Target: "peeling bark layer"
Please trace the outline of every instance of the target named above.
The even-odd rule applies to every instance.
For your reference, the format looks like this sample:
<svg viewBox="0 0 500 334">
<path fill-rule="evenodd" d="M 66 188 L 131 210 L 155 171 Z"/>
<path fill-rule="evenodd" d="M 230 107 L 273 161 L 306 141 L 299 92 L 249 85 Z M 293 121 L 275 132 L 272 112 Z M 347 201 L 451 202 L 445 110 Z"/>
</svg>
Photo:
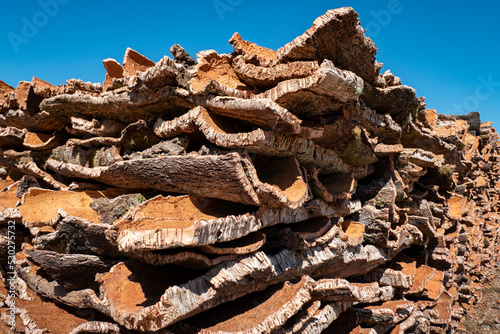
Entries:
<svg viewBox="0 0 500 334">
<path fill-rule="evenodd" d="M 500 153 L 499 138 L 491 122 L 481 123 L 478 112 L 460 116 L 438 114 L 390 71 L 381 74 L 374 43 L 366 36 L 352 7 L 327 11 L 303 34 L 276 51 L 253 44 L 235 33 L 230 40 L 235 52 L 222 55 L 213 50 L 199 52 L 194 59 L 177 43 L 170 50 L 175 59 L 166 56 L 155 62 L 128 47 L 121 63 L 109 58 L 102 61 L 106 72 L 103 84 L 72 79 L 57 87 L 36 77 L 13 88 L 0 80 L 0 331 L 11 333 L 10 319 L 15 320 L 15 333 L 270 333 L 450 333 L 459 330 L 461 321 L 481 299 L 481 291 L 493 276 L 500 253 Z"/>
</svg>

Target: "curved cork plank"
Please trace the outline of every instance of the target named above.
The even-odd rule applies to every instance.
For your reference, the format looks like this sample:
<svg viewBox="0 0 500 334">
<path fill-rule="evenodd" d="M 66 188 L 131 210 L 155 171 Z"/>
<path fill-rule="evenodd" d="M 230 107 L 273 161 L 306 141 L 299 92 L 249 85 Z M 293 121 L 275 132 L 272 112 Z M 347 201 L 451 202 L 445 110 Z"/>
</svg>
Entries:
<svg viewBox="0 0 500 334">
<path fill-rule="evenodd" d="M 90 204 L 94 199 L 85 192 L 57 191 L 48 190 L 37 188 L 31 188 L 23 196 L 19 210 L 23 219 L 23 224 L 27 227 L 33 227 L 51 225 L 60 219 L 57 209 L 62 209 L 69 214 L 78 217 L 89 220 L 96 223 L 100 222 L 96 211 L 91 208 Z"/>
<path fill-rule="evenodd" d="M 108 166 L 116 162 L 123 160 L 120 154 L 120 147 L 112 146 L 106 146 L 99 148 L 92 148 L 86 149 L 80 146 L 72 145 L 68 140 L 68 144 L 56 148 L 52 150 L 51 158 L 55 159 L 61 162 L 70 163 L 86 167 L 91 167 Z"/>
<path fill-rule="evenodd" d="M 176 252 L 144 252 L 131 255 L 132 257 L 149 264 L 155 266 L 174 265 L 193 269 L 199 271 L 204 271 L 209 269 L 224 262 L 237 260 L 239 256 L 238 254 L 233 254 L 217 256 L 208 256 L 204 254 L 193 251 L 184 251 L 180 250 Z"/>
<path fill-rule="evenodd" d="M 57 147 L 62 141 L 62 137 L 59 135 L 54 135 L 46 134 L 42 133 L 28 132 L 25 138 L 24 137 L 23 145 L 27 148 L 31 150 L 42 151 L 51 149 Z"/>
<path fill-rule="evenodd" d="M 275 51 L 260 47 L 255 44 L 243 40 L 239 34 L 234 34 L 230 41 L 236 53 L 241 54 L 250 62 L 269 67 L 281 63 L 288 63 L 294 61 L 311 61 L 315 60 L 320 62 L 327 58 L 341 68 L 352 71 L 372 85 L 382 86 L 386 82 L 379 73 L 382 65 L 375 60 L 377 49 L 372 40 L 366 37 L 358 19 L 358 14 L 350 6 L 337 9 L 329 10 L 323 15 L 317 18 L 306 32 L 281 48 Z"/>
<path fill-rule="evenodd" d="M 56 189 L 67 189 L 66 185 L 54 179 L 51 175 L 39 168 L 37 164 L 33 161 L 33 157 L 31 152 L 16 152 L 12 150 L 5 151 L 0 150 L 0 165 L 11 169 L 16 171 L 22 174 L 32 176 L 38 179 L 41 179 L 45 182 L 51 186 Z"/>
<path fill-rule="evenodd" d="M 33 132 L 49 132 L 56 131 L 64 127 L 65 123 L 62 119 L 58 118 L 46 111 L 42 111 L 34 114 L 21 110 L 15 110 L 11 109 L 4 113 L 0 114 L 0 126 L 5 127 L 12 127 L 23 128 Z"/>
<path fill-rule="evenodd" d="M 322 301 L 372 303 L 389 300 L 394 297 L 394 289 L 391 287 L 380 288 L 377 282 L 369 283 L 351 283 L 344 279 L 340 279 L 321 279 L 315 282 L 312 287 L 312 298 L 322 300 Z"/>
<path fill-rule="evenodd" d="M 391 286 L 395 288 L 405 289 L 409 289 L 413 285 L 414 279 L 414 274 L 412 275 L 406 274 L 404 270 L 396 270 L 389 268 L 377 268 L 371 272 L 366 274 L 363 276 L 366 281 L 376 281 L 382 286 Z"/>
<path fill-rule="evenodd" d="M 31 82 L 24 81 L 20 81 L 16 89 L 16 96 L 18 108 L 32 113 L 40 112 L 39 105 L 42 100 L 58 94 L 59 90 L 58 88 L 47 82 L 35 77 L 33 77 Z"/>
<path fill-rule="evenodd" d="M 102 256 L 105 255 L 109 257 L 123 257 L 124 253 L 120 252 L 116 243 L 117 233 L 113 230 L 109 224 L 96 223 L 80 218 L 69 216 L 60 209 L 57 213 L 63 218 L 57 225 L 54 233 L 43 234 L 32 239 L 32 243 L 36 249 L 43 250 L 56 251 L 60 253 L 75 254 L 90 254 Z"/>
<path fill-rule="evenodd" d="M 253 63 L 261 64 L 261 66 L 266 66 L 271 63 L 272 63 L 276 56 L 276 51 L 263 47 L 256 45 L 258 44 L 253 43 L 243 40 L 239 33 L 234 33 L 229 42 L 233 47 L 236 53 L 243 56 L 246 61 Z"/>
<path fill-rule="evenodd" d="M 365 83 L 363 93 L 361 97 L 366 106 L 376 111 L 381 114 L 390 114 L 395 119 L 402 123 L 410 114 L 418 109 L 420 102 L 416 95 L 416 90 L 413 88 L 405 85 L 401 85 L 384 88 L 375 87 Z"/>
<path fill-rule="evenodd" d="M 429 151 L 435 154 L 442 154 L 446 164 L 455 165 L 457 169 L 457 171 L 462 172 L 467 169 L 463 162 L 465 159 L 463 152 L 454 145 L 441 140 L 437 135 L 423 131 L 417 125 L 410 121 L 407 126 L 408 128 L 404 133 L 401 139 L 401 142 L 405 148 L 419 148 L 426 151 Z"/>
<path fill-rule="evenodd" d="M 25 253 L 29 260 L 43 269 L 44 274 L 48 275 L 57 282 L 65 290 L 76 290 L 88 288 L 95 288 L 97 287 L 94 281 L 96 273 L 101 273 L 109 271 L 118 261 L 92 255 L 76 254 L 63 254 L 51 251 L 28 249 Z"/>
<path fill-rule="evenodd" d="M 66 84 L 60 85 L 58 90 L 58 94 L 80 94 L 94 96 L 99 96 L 103 92 L 103 88 L 101 83 L 84 82 L 80 79 L 70 79 L 66 80 Z"/>
<path fill-rule="evenodd" d="M 307 303 L 313 300 L 363 303 L 372 303 L 391 298 L 391 293 L 386 293 L 385 289 L 380 289 L 376 283 L 366 284 L 351 284 L 347 281 L 342 279 L 324 279 L 315 281 L 306 275 L 296 284 L 286 282 L 278 287 L 272 287 L 263 292 L 239 299 L 190 319 L 172 328 L 183 328 L 192 332 L 209 334 L 222 332 L 229 333 L 269 333 L 283 325 L 299 311 Z M 259 301 L 256 306 L 248 307 L 252 304 L 249 298 Z"/>
<path fill-rule="evenodd" d="M 11 86 L 0 80 L 0 110 L 9 109 L 11 109 L 11 96 L 15 94 L 15 90 L 16 89 Z"/>
<path fill-rule="evenodd" d="M 303 122 L 287 110 L 281 107 L 277 104 L 267 99 L 244 99 L 235 97 L 223 96 L 198 96 L 193 98 L 197 105 L 204 107 L 210 111 L 222 116 L 226 116 L 232 118 L 244 121 L 262 128 L 280 132 L 295 134 L 299 134 L 301 130 L 300 124 Z"/>
<path fill-rule="evenodd" d="M 71 117 L 70 121 L 71 123 L 71 127 L 66 126 L 66 129 L 70 134 L 79 136 L 90 135 L 101 137 L 114 137 L 119 136 L 121 132 L 125 127 L 125 125 L 121 123 L 106 119 L 107 120 L 100 120 L 92 119 L 91 121 L 84 119 L 75 117 Z"/>
<path fill-rule="evenodd" d="M 293 316 L 289 318 L 289 320 L 282 326 L 273 330 L 271 333 L 274 334 L 290 334 L 297 333 L 301 329 L 304 324 L 312 318 L 321 307 L 321 301 L 315 301 L 311 302 L 305 304 L 300 311 Z"/>
<path fill-rule="evenodd" d="M 187 88 L 187 83 L 190 79 L 191 75 L 183 65 L 175 63 L 171 58 L 165 56 L 156 63 L 152 62 L 141 55 L 130 49 L 127 49 L 125 58 L 129 61 L 125 68 L 113 59 L 105 59 L 103 63 L 107 71 L 104 84 L 104 91 L 109 91 L 118 90 L 123 87 L 127 86 L 131 88 L 138 88 L 144 86 L 153 91 L 157 91 L 161 88 L 167 86 L 177 86 Z"/>
<path fill-rule="evenodd" d="M 200 51 L 196 56 L 197 58 L 197 63 L 193 71 L 193 75 L 189 83 L 190 90 L 194 92 L 200 92 L 206 90 L 206 86 L 212 81 L 216 82 L 221 86 L 237 91 L 246 91 L 250 92 L 253 89 L 242 82 L 235 72 L 232 65 L 234 60 L 233 55 L 223 54 L 217 54 L 217 52 L 213 50 Z"/>
<path fill-rule="evenodd" d="M 234 137 L 238 135 L 238 128 L 249 128 L 251 124 L 261 126 L 270 130 L 282 130 L 296 134 L 300 133 L 300 120 L 272 102 L 268 100 L 246 100 L 227 97 L 217 97 L 207 101 L 199 101 L 205 105 L 210 106 L 211 109 L 216 111 L 209 111 L 203 107 L 199 106 L 192 109 L 187 113 L 172 120 L 165 121 L 160 117 L 154 125 L 154 130 L 157 135 L 163 138 L 170 138 L 187 133 L 191 133 L 197 130 L 202 131 L 209 140 L 222 147 L 233 146 L 238 146 L 234 143 L 224 143 L 224 141 L 229 142 L 237 140 L 233 138 L 226 139 L 222 136 L 234 133 Z M 252 132 L 247 136 L 251 138 L 244 140 L 241 146 L 251 146 L 253 141 L 259 140 L 259 138 L 252 138 Z M 237 123 L 233 118 L 238 118 L 244 120 L 241 124 Z M 274 114 L 269 115 L 268 111 Z"/>
<path fill-rule="evenodd" d="M 199 249 L 208 254 L 213 254 L 222 255 L 233 254 L 240 255 L 252 253 L 258 250 L 265 244 L 266 240 L 266 234 L 259 232 L 253 232 L 241 238 L 232 241 L 201 246 Z"/>
<path fill-rule="evenodd" d="M 126 148 L 143 150 L 159 142 L 159 140 L 149 128 L 147 124 L 144 120 L 139 120 L 128 125 L 121 130 L 119 137 L 110 137 L 102 136 L 85 139 L 80 139 L 72 138 L 67 141 L 66 145 L 74 145 L 88 147 L 109 146 L 114 145 L 119 146 L 123 146 Z"/>
<path fill-rule="evenodd" d="M 274 63 L 283 62 L 288 62 L 294 60 L 319 60 L 328 59 L 340 67 L 351 71 L 355 73 L 371 84 L 379 85 L 383 84 L 383 78 L 378 73 L 383 65 L 374 60 L 377 50 L 375 45 L 371 39 L 366 37 L 358 19 L 358 15 L 353 8 L 348 7 L 344 7 L 328 11 L 314 21 L 312 27 L 307 30 L 304 34 L 298 37 L 278 50 L 275 58 Z"/>
<path fill-rule="evenodd" d="M 300 61 L 283 64 L 279 64 L 272 67 L 264 67 L 245 62 L 244 58 L 236 58 L 233 64 L 233 69 L 241 80 L 253 87 L 263 90 L 269 89 L 277 85 L 279 82 L 294 79 L 303 78 L 311 75 L 318 70 L 319 66 L 317 61 Z"/>
<path fill-rule="evenodd" d="M 426 151 L 418 148 L 404 148 L 400 155 L 401 159 L 404 159 L 409 161 L 420 167 L 438 168 L 443 165 L 443 161 L 442 156 L 440 157 L 436 156 L 433 152 Z"/>
<path fill-rule="evenodd" d="M 252 205 L 260 203 L 257 195 L 243 167 L 241 155 L 234 152 L 223 155 L 196 155 L 174 156 L 117 162 L 107 167 L 88 168 L 77 165 L 60 162 L 50 158 L 47 162 L 47 167 L 65 176 L 91 179 L 117 187 L 136 189 L 154 189 L 169 192 L 189 193 L 199 196 L 217 198 Z M 225 180 L 220 182 L 214 182 L 214 180 Z"/>
<path fill-rule="evenodd" d="M 193 196 L 168 197 L 158 196 L 130 210 L 120 221 L 116 222 L 113 228 L 118 234 L 116 241 L 121 250 L 128 253 L 132 253 L 180 247 L 191 247 L 226 242 L 241 238 L 264 227 L 280 224 L 290 224 L 306 237 L 312 233 L 311 228 L 316 226 L 309 221 L 303 228 L 299 223 L 313 217 L 330 216 L 348 214 L 356 211 L 356 207 L 330 206 L 320 200 L 313 200 L 296 209 L 282 208 L 260 208 L 250 207 L 220 200 Z M 322 236 L 325 232 L 321 227 L 319 232 Z M 182 211 L 177 210 L 182 207 Z"/>
<path fill-rule="evenodd" d="M 57 117 L 83 117 L 88 116 L 96 118 L 107 118 L 123 122 L 133 122 L 139 119 L 172 112 L 177 112 L 178 109 L 189 109 L 194 106 L 189 100 L 189 93 L 184 89 L 172 86 L 165 86 L 156 91 L 152 91 L 146 88 L 132 91 L 126 87 L 120 91 L 96 96 L 77 94 L 63 94 L 44 99 L 40 105 L 41 109 Z"/>
<path fill-rule="evenodd" d="M 99 299 L 94 290 L 88 289 L 69 291 L 64 290 L 57 282 L 39 274 L 41 268 L 27 259 L 25 251 L 21 251 L 16 254 L 16 271 L 19 276 L 26 284 L 29 288 L 41 296 L 46 297 L 50 299 L 76 308 L 92 308 L 101 312 L 106 310 L 105 304 Z"/>
<path fill-rule="evenodd" d="M 16 326 L 16 332 L 24 327 L 26 333 L 43 333 L 66 334 L 74 328 L 83 324 L 87 321 L 84 315 L 74 312 L 55 303 L 35 297 L 33 300 L 16 299 L 7 301 L 8 305 L 15 309 L 16 313 L 22 321 L 22 326 Z M 13 333 L 15 332 L 7 331 L 4 333 Z"/>
<path fill-rule="evenodd" d="M 262 204 L 271 207 L 288 207 L 292 209 L 298 208 L 310 199 L 308 186 L 305 181 L 299 164 L 295 158 L 291 157 L 278 159 L 258 156 L 251 161 L 249 155 L 243 154 L 242 159 L 246 171 Z"/>
<path fill-rule="evenodd" d="M 137 74 L 132 80 L 132 84 L 138 83 L 146 85 L 150 89 L 155 91 L 165 86 L 178 86 L 187 88 L 187 83 L 190 78 L 191 74 L 187 72 L 183 66 L 174 62 L 171 58 L 165 56 L 153 66 L 145 71 Z"/>
<path fill-rule="evenodd" d="M 122 65 L 118 63 L 115 59 L 109 58 L 102 60 L 102 62 L 104 67 L 106 71 L 106 74 L 105 79 L 103 83 L 103 91 L 107 91 L 109 87 L 113 87 L 113 79 L 120 79 L 124 77 L 124 70 Z"/>
<path fill-rule="evenodd" d="M 327 304 L 319 310 L 309 319 L 296 331 L 293 333 L 305 333 L 318 334 L 322 333 L 326 329 L 342 314 L 354 304 L 352 303 L 339 302 L 335 303 L 329 303 Z"/>
<path fill-rule="evenodd" d="M 314 282 L 311 278 L 305 276 L 297 283 L 293 284 L 289 282 L 285 282 L 282 286 L 271 288 L 269 290 L 257 295 L 252 295 L 251 299 L 244 297 L 234 302 L 224 306 L 214 312 L 207 312 L 186 321 L 192 331 L 200 334 L 229 333 L 269 333 L 283 325 L 311 299 L 311 286 Z M 255 306 L 251 307 L 252 299 L 257 302 Z"/>
<path fill-rule="evenodd" d="M 319 169 L 310 169 L 308 172 L 308 179 L 311 190 L 315 196 L 329 203 L 336 201 L 350 199 L 355 192 L 357 183 L 351 173 L 338 173 L 326 175 L 318 175 Z"/>
<path fill-rule="evenodd" d="M 344 118 L 351 121 L 356 121 L 374 137 L 378 137 L 379 143 L 394 144 L 400 144 L 401 140 L 402 129 L 400 125 L 394 121 L 390 114 L 382 115 L 360 103 L 352 104 L 344 106 L 343 113 Z"/>
<path fill-rule="evenodd" d="M 196 107 L 186 114 L 170 121 L 163 121 L 160 117 L 154 127 L 155 134 L 163 138 L 171 138 L 183 134 L 199 131 L 211 142 L 221 147 L 230 148 L 243 148 L 253 153 L 276 157 L 289 157 L 294 156 L 303 166 L 320 168 L 322 173 L 349 172 L 356 170 L 342 161 L 334 150 L 328 149 L 318 146 L 311 140 L 298 137 L 289 137 L 273 132 L 260 129 L 249 132 L 239 132 L 231 119 L 212 114 L 202 107 Z"/>
<path fill-rule="evenodd" d="M 51 159 L 47 160 L 47 166 L 58 173 L 71 177 L 90 178 L 111 185 L 124 188 L 144 189 L 149 188 L 160 190 L 194 194 L 200 196 L 216 198 L 252 205 L 261 203 L 270 206 L 285 206 L 296 209 L 308 199 L 308 189 L 303 179 L 298 165 L 294 158 L 282 159 L 273 162 L 273 168 L 265 173 L 258 173 L 253 165 L 246 156 L 234 152 L 223 155 L 210 155 L 200 156 L 196 155 L 174 156 L 117 162 L 107 167 L 88 168 Z M 198 174 L 198 181 L 192 178 L 200 170 L 205 170 L 203 174 Z M 227 183 L 213 183 L 215 179 L 219 180 L 225 179 Z M 150 166 L 156 166 L 153 170 Z M 289 173 L 281 175 L 285 171 Z"/>
<path fill-rule="evenodd" d="M 160 298 L 159 294 L 155 298 L 157 302 L 152 302 L 145 307 L 136 306 L 144 301 L 144 294 L 131 294 L 121 295 L 115 287 L 130 283 L 128 278 L 130 271 L 125 274 L 118 275 L 125 264 L 116 265 L 109 273 L 100 276 L 102 298 L 108 303 L 108 313 L 114 320 L 130 329 L 147 330 L 154 331 L 165 327 L 202 311 L 253 292 L 261 291 L 269 286 L 294 277 L 313 274 L 320 276 L 328 274 L 339 278 L 363 274 L 385 262 L 401 250 L 394 250 L 389 254 L 372 245 L 365 246 L 349 247 L 338 238 L 333 238 L 329 243 L 309 248 L 298 254 L 288 250 L 284 250 L 270 257 L 262 252 L 243 257 L 237 261 L 227 262 L 213 268 L 201 277 L 193 279 L 182 285 L 168 287 Z M 412 241 L 402 247 L 408 247 Z M 127 301 L 131 297 L 134 301 Z"/>
<path fill-rule="evenodd" d="M 265 98 L 270 99 L 299 117 L 304 118 L 309 118 L 313 116 L 331 114 L 341 111 L 344 104 L 352 101 L 356 101 L 363 91 L 364 84 L 362 79 L 352 72 L 339 69 L 335 67 L 331 61 L 325 60 L 314 74 L 304 78 L 287 80 L 281 82 L 276 86 L 254 97 L 259 98 Z"/>
<path fill-rule="evenodd" d="M 8 127 L 4 128 L 0 128 L 0 148 L 9 149 L 22 149 L 24 140 L 28 133 L 27 129 L 19 129 L 15 127 Z"/>
<path fill-rule="evenodd" d="M 132 76 L 139 72 L 143 72 L 155 65 L 155 63 L 136 51 L 130 48 L 127 48 L 124 56 L 123 63 L 123 67 L 124 75 Z"/>
<path fill-rule="evenodd" d="M 160 195 L 143 203 L 129 211 L 122 219 L 114 224 L 113 228 L 118 234 L 117 242 L 121 250 L 125 252 L 152 250 L 181 247 L 191 247 L 233 240 L 241 237 L 248 233 L 260 229 L 262 225 L 253 213 L 257 208 L 211 198 L 205 198 L 193 196 L 165 197 Z"/>
<path fill-rule="evenodd" d="M 90 334 L 88 333 L 97 334 L 125 334 L 128 332 L 120 326 L 116 324 L 108 322 L 88 321 L 74 328 L 69 334 Z"/>
<path fill-rule="evenodd" d="M 334 333 L 343 334 L 367 334 L 369 333 L 362 332 L 359 323 L 359 318 L 354 308 L 349 308 L 344 312 L 340 314 L 338 318 L 329 325 L 323 332 L 325 334 L 330 334 Z"/>
<path fill-rule="evenodd" d="M 217 219 L 203 220 L 194 223 L 194 228 L 188 226 L 185 230 L 174 228 L 164 228 L 160 223 L 156 229 L 154 225 L 150 229 L 134 231 L 134 221 L 130 222 L 131 228 L 127 230 L 117 231 L 117 225 L 113 226 L 106 224 L 93 223 L 84 219 L 72 217 L 61 211 L 57 212 L 63 219 L 58 223 L 56 231 L 33 239 L 33 243 L 37 249 L 48 250 L 53 250 L 61 252 L 116 256 L 122 256 L 126 253 L 130 256 L 136 256 L 155 265 L 162 265 L 162 252 L 155 254 L 155 250 L 169 249 L 177 247 L 191 247 L 199 245 L 228 241 L 243 237 L 266 226 L 270 226 L 278 224 L 290 224 L 293 229 L 297 228 L 299 233 L 311 234 L 311 230 L 300 226 L 312 223 L 307 220 L 312 217 L 349 215 L 359 209 L 360 204 L 348 203 L 341 206 L 331 206 L 319 200 L 314 200 L 297 209 L 280 208 L 278 209 L 262 208 L 255 213 L 245 214 L 238 220 L 238 216 L 229 216 Z M 306 248 L 329 242 L 338 232 L 338 228 L 334 225 L 329 231 L 323 234 L 317 239 L 305 243 Z M 167 218 L 162 210 L 150 210 L 151 219 L 160 218 Z M 0 214 L 0 219 L 13 219 L 21 222 L 20 214 L 16 211 L 4 218 Z M 201 199 L 209 203 L 221 203 L 211 199 Z M 203 260 L 197 264 L 214 263 Z M 139 210 L 133 209 L 129 213 L 138 212 L 141 217 Z M 193 239 L 188 238 L 190 232 L 194 235 Z M 189 219 L 182 222 L 189 224 Z M 155 205 L 156 209 L 163 206 Z M 215 204 L 211 209 L 218 208 Z M 226 216 L 229 212 L 222 212 Z M 169 260 L 168 253 L 165 259 Z"/>
<path fill-rule="evenodd" d="M 0 181 L 1 184 L 5 184 L 6 186 L 1 189 L 0 192 L 0 212 L 4 211 L 10 208 L 15 208 L 17 203 L 18 203 L 19 199 L 16 195 L 17 189 L 19 182 L 5 182 Z"/>
<path fill-rule="evenodd" d="M 416 306 L 413 301 L 403 300 L 392 300 L 384 302 L 380 305 L 372 306 L 367 306 L 363 308 L 357 309 L 360 319 L 360 323 L 372 325 L 388 323 L 389 324 L 396 324 L 406 319 L 412 313 Z"/>
</svg>

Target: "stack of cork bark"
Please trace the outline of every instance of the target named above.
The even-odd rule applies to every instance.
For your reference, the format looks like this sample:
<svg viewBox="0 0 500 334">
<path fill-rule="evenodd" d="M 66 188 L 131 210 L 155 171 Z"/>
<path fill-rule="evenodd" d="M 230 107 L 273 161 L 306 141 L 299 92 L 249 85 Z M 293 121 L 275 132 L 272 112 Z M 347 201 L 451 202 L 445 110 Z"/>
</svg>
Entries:
<svg viewBox="0 0 500 334">
<path fill-rule="evenodd" d="M 103 85 L 70 80 L 59 88 L 37 78 L 13 88 L 0 82 L 0 261 L 0 326 L 5 333 L 447 333 L 456 329 L 481 297 L 481 290 L 492 276 L 499 250 L 498 202 L 500 185 L 498 135 L 489 123 L 480 123 L 478 112 L 462 116 L 445 116 L 425 107 L 424 99 L 388 71 L 380 75 L 381 64 L 375 60 L 376 46 L 366 37 L 353 8 L 339 8 L 316 19 L 309 30 L 275 52 L 244 40 L 237 32 L 230 40 L 234 53 L 221 55 L 212 50 L 199 52 L 195 60 L 177 44 L 170 49 L 175 59 L 165 57 L 156 63 L 128 48 L 122 64 L 110 58 L 103 61 L 107 74 Z"/>
</svg>

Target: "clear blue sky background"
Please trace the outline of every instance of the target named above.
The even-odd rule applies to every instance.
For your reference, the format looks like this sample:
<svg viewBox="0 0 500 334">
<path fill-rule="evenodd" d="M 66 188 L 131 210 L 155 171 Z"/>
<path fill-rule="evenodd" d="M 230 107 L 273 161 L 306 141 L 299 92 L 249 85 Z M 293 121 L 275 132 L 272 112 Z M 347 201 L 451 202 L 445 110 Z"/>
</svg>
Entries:
<svg viewBox="0 0 500 334">
<path fill-rule="evenodd" d="M 477 0 L 473 2 L 416 0 L 353 1 L 310 1 L 210 0 L 185 2 L 175 1 L 18 0 L 3 2 L 0 24 L 0 79 L 15 87 L 20 80 L 29 80 L 33 75 L 57 85 L 71 78 L 80 78 L 86 81 L 103 82 L 105 74 L 101 61 L 109 56 L 121 62 L 126 47 L 131 47 L 155 61 L 166 55 L 170 56 L 169 49 L 172 44 L 179 43 L 193 56 L 200 50 L 215 49 L 221 54 L 233 51 L 227 41 L 237 30 L 243 38 L 269 48 L 277 49 L 308 29 L 315 18 L 325 13 L 329 9 L 350 5 L 358 11 L 362 25 L 379 48 L 377 60 L 385 64 L 382 71 L 389 69 L 402 78 L 402 82 L 417 89 L 418 95 L 427 97 L 427 106 L 441 113 L 464 113 L 475 110 L 481 111 L 483 121 L 492 120 L 497 127 L 500 123 L 500 80 L 498 18 L 500 14 L 500 5 L 497 1 Z M 58 8 L 49 8 L 52 15 L 44 15 L 43 3 L 49 4 L 58 1 Z M 28 24 L 35 24 L 36 31 L 27 29 Z"/>
</svg>

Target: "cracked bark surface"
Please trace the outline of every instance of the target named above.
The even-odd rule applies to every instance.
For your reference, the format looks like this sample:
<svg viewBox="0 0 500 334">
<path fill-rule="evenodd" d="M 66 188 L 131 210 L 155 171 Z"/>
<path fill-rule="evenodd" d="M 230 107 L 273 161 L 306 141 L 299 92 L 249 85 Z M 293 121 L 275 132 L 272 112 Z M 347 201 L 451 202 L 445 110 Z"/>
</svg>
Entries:
<svg viewBox="0 0 500 334">
<path fill-rule="evenodd" d="M 109 58 L 102 61 L 106 72 L 103 84 L 72 79 L 57 87 L 36 77 L 12 87 L 0 81 L 0 330 L 9 332 L 9 307 L 15 303 L 16 332 L 26 333 L 352 333 L 447 333 L 459 331 L 463 320 L 481 300 L 482 291 L 494 275 L 499 255 L 500 137 L 489 122 L 481 123 L 478 112 L 460 116 L 438 114 L 389 70 L 380 75 L 381 64 L 375 59 L 376 47 L 363 30 L 352 7 L 327 11 L 303 34 L 276 51 L 245 41 L 237 32 L 232 36 L 233 54 L 218 54 L 215 50 L 200 51 L 195 60 L 177 43 L 170 50 L 175 59 L 166 56 L 155 62 L 128 47 L 122 63 Z M 15 272 L 13 297 L 9 297 L 9 272 Z"/>
</svg>

